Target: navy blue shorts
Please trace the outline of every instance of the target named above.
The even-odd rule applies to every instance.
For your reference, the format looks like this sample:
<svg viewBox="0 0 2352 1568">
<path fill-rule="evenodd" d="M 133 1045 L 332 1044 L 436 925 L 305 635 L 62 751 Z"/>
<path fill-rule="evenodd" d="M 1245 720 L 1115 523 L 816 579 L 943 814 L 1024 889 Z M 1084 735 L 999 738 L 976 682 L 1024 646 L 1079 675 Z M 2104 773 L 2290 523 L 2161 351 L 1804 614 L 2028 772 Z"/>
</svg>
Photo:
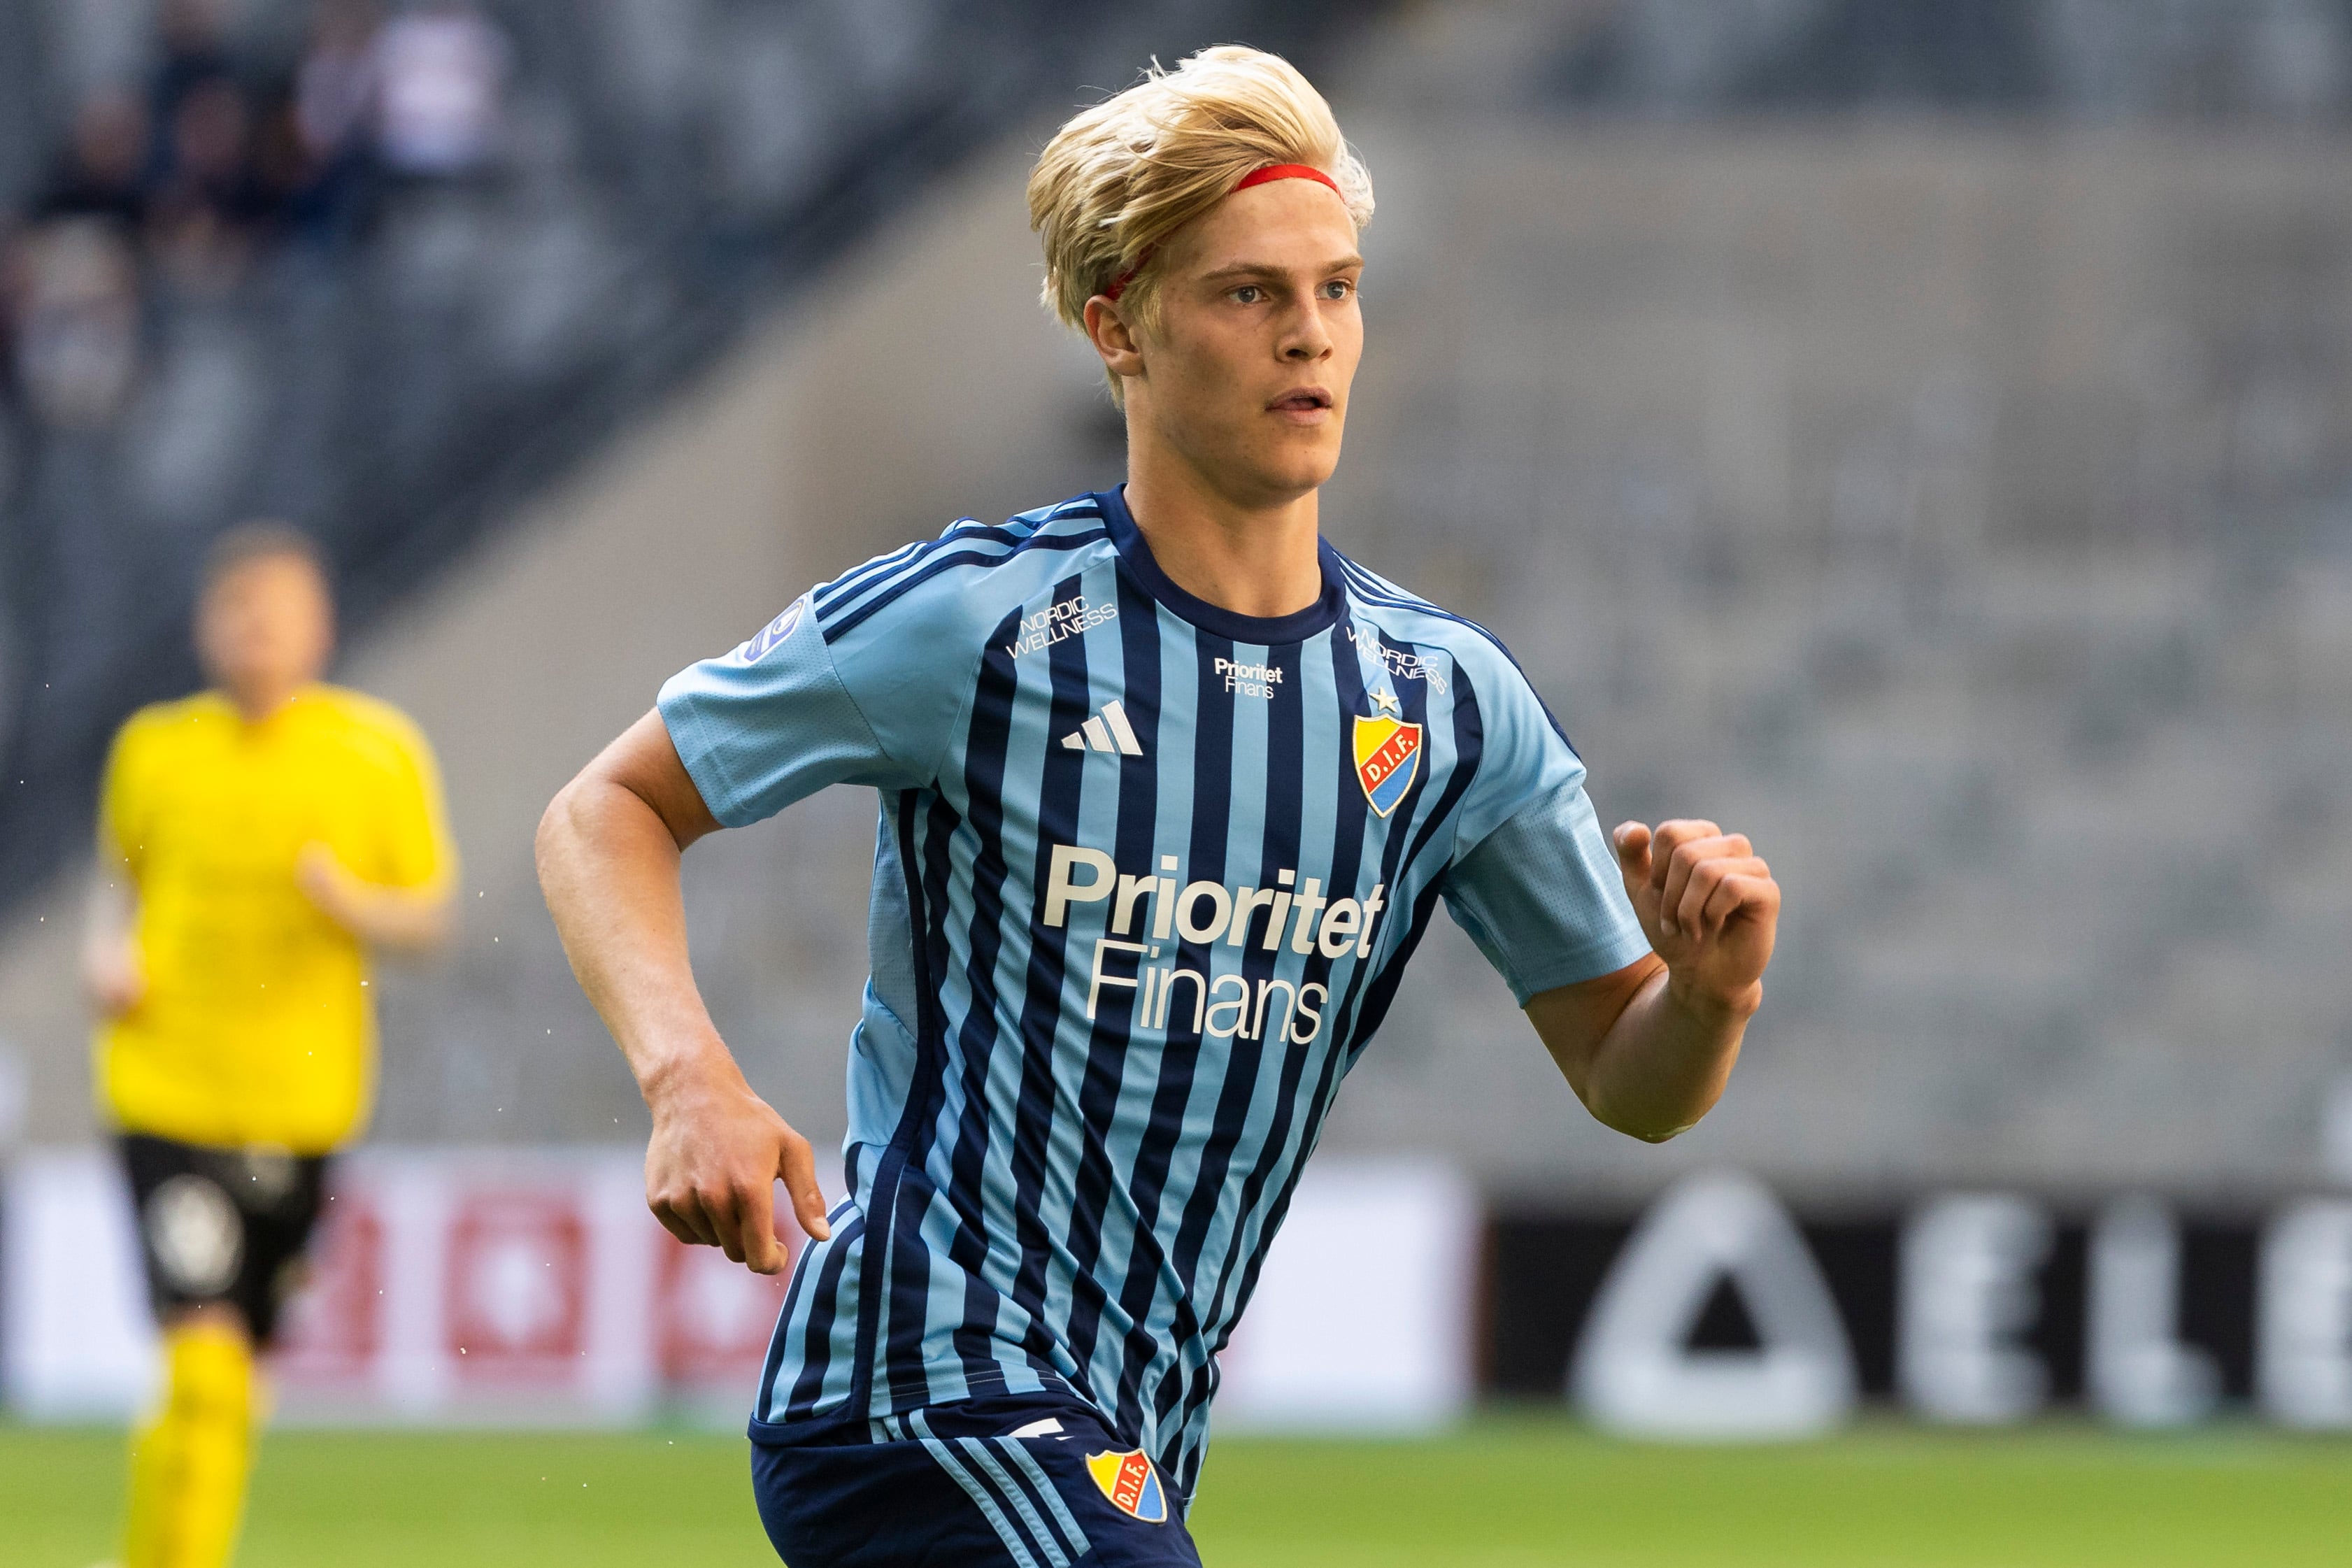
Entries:
<svg viewBox="0 0 2352 1568">
<path fill-rule="evenodd" d="M 751 1423 L 753 1486 L 762 1522 L 787 1568 L 1068 1568 L 1083 1560 L 1087 1568 L 1199 1568 L 1200 1560 L 1173 1497 L 1147 1457 L 1121 1443 L 1099 1415 L 1076 1398 L 1048 1394 L 984 1396 L 875 1421 L 825 1418 L 783 1425 Z"/>
</svg>

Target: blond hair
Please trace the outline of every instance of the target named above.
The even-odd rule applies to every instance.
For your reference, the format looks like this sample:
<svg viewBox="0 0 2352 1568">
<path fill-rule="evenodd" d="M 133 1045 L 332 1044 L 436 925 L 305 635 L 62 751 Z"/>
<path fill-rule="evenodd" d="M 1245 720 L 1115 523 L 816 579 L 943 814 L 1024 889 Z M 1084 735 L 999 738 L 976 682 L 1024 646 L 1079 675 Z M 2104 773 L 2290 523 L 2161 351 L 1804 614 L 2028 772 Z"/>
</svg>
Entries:
<svg viewBox="0 0 2352 1568">
<path fill-rule="evenodd" d="M 1187 58 L 1171 72 L 1154 63 L 1134 86 L 1070 119 L 1042 152 L 1026 187 L 1032 226 L 1043 240 L 1045 260 L 1043 302 L 1065 323 L 1082 330 L 1087 301 L 1124 279 L 1119 302 L 1129 320 L 1156 327 L 1157 250 L 1171 235 L 1222 201 L 1244 176 L 1268 164 L 1298 163 L 1329 174 L 1359 231 L 1370 222 L 1374 205 L 1370 174 L 1349 148 L 1327 101 L 1294 67 L 1277 56 L 1241 46 L 1218 46 Z"/>
</svg>

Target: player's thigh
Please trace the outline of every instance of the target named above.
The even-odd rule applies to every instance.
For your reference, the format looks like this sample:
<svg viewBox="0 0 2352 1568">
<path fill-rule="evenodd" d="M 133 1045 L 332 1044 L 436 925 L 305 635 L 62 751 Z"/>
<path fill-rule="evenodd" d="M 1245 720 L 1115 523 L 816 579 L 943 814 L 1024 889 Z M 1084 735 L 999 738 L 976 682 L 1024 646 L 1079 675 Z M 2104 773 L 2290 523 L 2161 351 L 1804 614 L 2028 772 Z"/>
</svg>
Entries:
<svg viewBox="0 0 2352 1568">
<path fill-rule="evenodd" d="M 1009 1542 L 1003 1518 L 991 1519 L 919 1444 L 889 1442 L 820 1447 L 753 1446 L 754 1492 L 763 1524 L 781 1558 L 793 1568 L 878 1568 L 1022 1563 L 1045 1568 L 1051 1559 L 1037 1557 L 1035 1542 L 1017 1534 Z"/>
<path fill-rule="evenodd" d="M 133 1132 L 121 1138 L 120 1150 L 131 1189 L 142 1256 L 152 1300 L 159 1315 L 168 1317 L 190 1308 L 232 1302 L 247 1261 L 247 1241 L 244 1216 L 231 1191 L 231 1182 L 219 1151 Z"/>
<path fill-rule="evenodd" d="M 283 1309 L 308 1279 L 308 1250 L 321 1215 L 330 1164 L 324 1158 L 294 1156 L 276 1150 L 246 1150 L 236 1153 L 231 1183 L 246 1224 L 246 1258 L 234 1293 L 258 1344 L 272 1342 Z"/>
<path fill-rule="evenodd" d="M 257 1342 L 268 1342 L 282 1303 L 299 1282 L 301 1258 L 319 1212 L 326 1162 L 268 1151 L 213 1148 L 134 1132 L 121 1140 L 121 1153 L 132 1189 L 142 1261 L 158 1316 L 170 1318 L 194 1308 L 235 1307 Z"/>
</svg>

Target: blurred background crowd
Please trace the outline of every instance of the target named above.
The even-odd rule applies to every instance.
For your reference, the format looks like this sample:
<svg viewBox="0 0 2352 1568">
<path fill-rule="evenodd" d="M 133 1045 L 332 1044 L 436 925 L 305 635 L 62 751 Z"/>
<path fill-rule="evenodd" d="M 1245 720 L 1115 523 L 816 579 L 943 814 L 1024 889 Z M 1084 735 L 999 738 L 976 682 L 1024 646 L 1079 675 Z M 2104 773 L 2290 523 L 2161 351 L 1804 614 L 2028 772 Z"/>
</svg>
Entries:
<svg viewBox="0 0 2352 1568">
<path fill-rule="evenodd" d="M 263 422 L 320 395 L 319 348 L 300 342 L 333 328 L 334 289 L 352 253 L 392 223 L 509 168 L 506 96 L 512 48 L 505 30 L 470 4 L 436 4 L 387 14 L 367 0 L 333 0 L 257 27 L 215 0 L 169 0 L 141 37 L 131 7 L 21 7 L 10 24 L 33 47 L 12 50 L 21 125 L 47 131 L 11 145 L 17 207 L 1 276 L 17 494 L 9 560 L 12 697 L 26 701 L 25 676 L 76 675 L 39 687 L 64 713 L 96 718 L 111 636 L 152 601 L 172 602 L 193 547 L 226 510 L 257 505 L 315 514 L 327 500 L 318 451 L 255 438 Z"/>
</svg>

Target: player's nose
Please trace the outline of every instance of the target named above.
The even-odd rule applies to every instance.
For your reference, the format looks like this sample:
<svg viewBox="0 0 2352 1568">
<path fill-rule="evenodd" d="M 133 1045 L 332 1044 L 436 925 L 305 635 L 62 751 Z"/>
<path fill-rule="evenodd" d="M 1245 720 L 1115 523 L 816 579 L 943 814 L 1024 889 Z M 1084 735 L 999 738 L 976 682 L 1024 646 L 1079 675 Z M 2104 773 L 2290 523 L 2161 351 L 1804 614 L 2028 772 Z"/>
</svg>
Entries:
<svg viewBox="0 0 2352 1568">
<path fill-rule="evenodd" d="M 1331 336 L 1323 329 L 1318 316 L 1310 310 L 1298 329 L 1287 337 L 1282 344 L 1283 358 L 1289 363 L 1310 363 L 1328 356 L 1332 348 Z"/>
</svg>

